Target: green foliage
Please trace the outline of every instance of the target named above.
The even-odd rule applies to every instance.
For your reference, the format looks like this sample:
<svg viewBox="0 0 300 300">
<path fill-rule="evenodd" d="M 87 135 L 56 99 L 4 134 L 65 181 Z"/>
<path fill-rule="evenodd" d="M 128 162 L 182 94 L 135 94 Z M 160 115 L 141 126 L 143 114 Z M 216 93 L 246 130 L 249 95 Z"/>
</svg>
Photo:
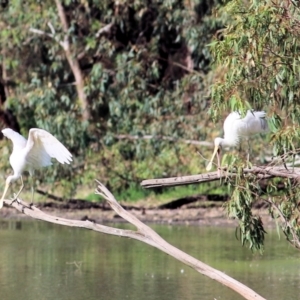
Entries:
<svg viewBox="0 0 300 300">
<path fill-rule="evenodd" d="M 268 106 L 273 106 L 276 114 L 275 106 L 298 119 L 298 113 L 296 109 L 299 103 L 299 81 L 295 80 L 299 71 L 298 57 L 294 55 L 299 47 L 299 22 L 298 18 L 299 8 L 295 5 L 287 5 L 288 1 L 251 1 L 247 3 L 238 0 L 231 1 L 222 9 L 223 13 L 233 15 L 230 24 L 223 32 L 223 39 L 211 45 L 216 63 L 226 70 L 221 81 L 214 86 L 212 94 L 214 99 L 212 110 L 220 111 L 226 108 L 236 109 L 252 107 L 258 109 Z"/>
<path fill-rule="evenodd" d="M 40 184 L 51 184 L 55 190 L 67 196 L 74 195 L 78 186 L 94 187 L 94 178 L 100 179 L 115 193 L 124 197 L 138 198 L 141 194 L 132 192 L 143 178 L 175 176 L 198 173 L 204 170 L 205 163 L 197 153 L 199 148 L 186 144 L 185 140 L 205 140 L 217 136 L 210 118 L 223 120 L 224 115 L 233 110 L 244 112 L 250 108 L 267 110 L 271 132 L 268 147 L 273 150 L 272 156 L 280 156 L 286 161 L 293 161 L 299 149 L 300 96 L 299 79 L 300 70 L 299 57 L 300 35 L 299 4 L 294 1 L 207 1 L 203 0 L 183 1 L 114 1 L 110 0 L 76 1 L 61 1 L 62 11 L 55 5 L 60 1 L 26 1 L 12 0 L 1 4 L 0 41 L 1 51 L 0 55 L 1 73 L 0 84 L 5 83 L 6 101 L 3 105 L 13 111 L 24 134 L 32 127 L 42 127 L 57 136 L 74 154 L 75 161 L 70 168 L 54 168 L 39 175 Z M 259 216 L 253 212 L 252 206 L 260 199 L 268 203 L 272 216 L 282 219 L 282 229 L 291 242 L 299 238 L 297 206 L 298 185 L 283 179 L 281 191 L 272 179 L 263 191 L 259 184 L 259 178 L 244 176 L 245 160 L 239 155 L 228 154 L 223 159 L 238 175 L 234 180 L 228 179 L 227 185 L 232 196 L 227 205 L 229 215 L 240 220 L 239 237 L 243 244 L 248 243 L 251 249 L 262 249 L 265 232 Z M 7 169 L 8 146 L 4 141 L 0 165 Z M 88 119 L 84 117 L 84 100 L 87 104 Z M 261 144 L 253 149 L 258 157 Z M 62 21 L 63 13 L 67 24 Z M 77 63 L 77 72 L 73 70 Z"/>
<path fill-rule="evenodd" d="M 147 190 L 144 189 L 140 187 L 136 187 L 134 184 L 133 186 L 129 186 L 126 190 L 122 190 L 120 193 L 115 195 L 116 198 L 121 200 L 122 201 L 131 202 L 135 202 L 138 200 L 144 199 L 151 194 L 151 191 Z"/>
<path fill-rule="evenodd" d="M 184 147 L 179 143 L 160 138 L 164 136 L 173 138 L 201 140 L 207 138 L 208 128 L 202 120 L 209 120 L 205 111 L 209 104 L 209 88 L 212 78 L 210 71 L 211 56 L 207 46 L 215 32 L 223 26 L 223 19 L 212 15 L 213 7 L 220 2 L 214 1 L 209 2 L 202 0 L 189 2 L 175 1 L 96 1 L 61 1 L 63 12 L 67 21 L 67 31 L 54 1 L 28 1 L 24 3 L 17 0 L 12 0 L 0 7 L 1 20 L 0 27 L 0 61 L 3 71 L 4 81 L 9 78 L 6 108 L 11 109 L 18 119 L 22 132 L 25 136 L 30 127 L 40 127 L 49 131 L 59 138 L 75 156 L 75 163 L 68 169 L 49 170 L 39 180 L 53 184 L 63 178 L 65 183 L 70 182 L 67 194 L 75 192 L 77 184 L 93 184 L 93 179 L 98 178 L 120 192 L 138 184 L 144 178 L 171 176 L 199 171 L 199 157 L 194 147 Z M 69 61 L 77 59 L 84 81 L 84 93 L 87 99 L 90 118 L 85 122 L 82 117 L 82 103 L 76 87 L 76 78 Z M 70 56 L 65 50 L 66 40 L 69 44 Z M 144 140 L 143 135 L 152 135 L 151 140 Z M 120 139 L 120 135 L 127 135 L 129 139 Z M 193 152 L 189 158 L 185 158 L 188 152 Z M 140 138 L 132 140 L 133 135 Z"/>
<path fill-rule="evenodd" d="M 267 110 L 271 134 L 269 147 L 273 147 L 273 156 L 281 156 L 284 162 L 294 161 L 294 156 L 299 153 L 300 93 L 299 78 L 300 66 L 299 62 L 300 34 L 299 3 L 294 1 L 252 1 L 232 0 L 216 11 L 218 15 L 230 16 L 227 26 L 210 46 L 214 58 L 216 79 L 212 89 L 213 102 L 210 111 L 211 116 L 216 119 L 221 115 L 223 111 L 234 110 L 244 111 L 250 108 L 258 110 L 263 109 Z M 238 235 L 243 244 L 247 243 L 251 249 L 262 249 L 264 240 L 264 228 L 259 216 L 253 213 L 253 205 L 258 201 L 264 201 L 269 204 L 271 214 L 282 226 L 283 231 L 289 241 L 295 246 L 299 248 L 298 202 L 300 189 L 298 183 L 291 183 L 289 179 L 282 179 L 279 185 L 269 179 L 264 192 L 260 186 L 259 178 L 243 175 L 244 162 L 230 156 L 225 159 L 229 164 L 229 168 L 237 173 L 237 178 L 227 180 L 233 197 L 227 205 L 229 215 L 239 220 L 240 226 Z"/>
<path fill-rule="evenodd" d="M 252 213 L 252 206 L 260 199 L 262 192 L 257 180 L 256 176 L 245 176 L 242 167 L 236 171 L 237 176 L 233 179 L 229 177 L 226 182 L 230 190 L 231 200 L 226 203 L 229 217 L 235 218 L 239 220 L 239 228 L 236 233 L 237 238 L 240 239 L 243 245 L 248 244 L 250 249 L 263 250 L 265 231 L 260 217 Z"/>
</svg>

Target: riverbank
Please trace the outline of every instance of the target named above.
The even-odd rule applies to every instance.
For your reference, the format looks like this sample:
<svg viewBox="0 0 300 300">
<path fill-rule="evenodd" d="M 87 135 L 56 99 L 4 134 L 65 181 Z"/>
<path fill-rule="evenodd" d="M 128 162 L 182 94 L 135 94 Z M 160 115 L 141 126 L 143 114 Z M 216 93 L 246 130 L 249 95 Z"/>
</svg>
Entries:
<svg viewBox="0 0 300 300">
<path fill-rule="evenodd" d="M 197 207 L 189 205 L 183 205 L 182 207 L 175 209 L 166 209 L 148 208 L 137 203 L 134 207 L 124 204 L 123 204 L 129 212 L 140 220 L 145 223 L 167 224 L 171 225 L 180 224 L 206 226 L 230 226 L 234 227 L 238 224 L 236 220 L 228 218 L 228 217 L 224 208 L 220 203 L 204 207 Z M 107 223 L 115 223 L 126 222 L 114 211 L 107 206 L 100 208 L 91 207 L 91 208 L 60 208 L 55 205 L 50 205 L 45 203 L 36 206 L 43 211 L 48 214 L 63 218 L 75 220 L 90 220 L 100 224 Z M 19 212 L 12 207 L 5 206 L 0 211 L 0 219 L 29 219 L 31 218 Z M 267 209 L 263 208 L 253 210 L 254 213 L 260 216 L 266 228 L 267 227 L 273 227 L 275 224 L 269 215 Z"/>
</svg>

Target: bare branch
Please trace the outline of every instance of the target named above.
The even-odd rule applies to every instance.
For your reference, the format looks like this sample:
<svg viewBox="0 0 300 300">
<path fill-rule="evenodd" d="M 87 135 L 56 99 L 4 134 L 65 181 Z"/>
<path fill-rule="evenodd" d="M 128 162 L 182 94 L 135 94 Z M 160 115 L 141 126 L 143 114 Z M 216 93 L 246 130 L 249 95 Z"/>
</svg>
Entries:
<svg viewBox="0 0 300 300">
<path fill-rule="evenodd" d="M 33 218 L 57 224 L 73 227 L 85 228 L 94 231 L 117 236 L 130 238 L 138 240 L 154 247 L 168 254 L 178 260 L 191 267 L 198 272 L 215 280 L 237 292 L 246 299 L 251 299 L 266 300 L 254 291 L 236 280 L 221 272 L 207 265 L 168 243 L 153 230 L 123 208 L 117 201 L 109 190 L 104 185 L 97 181 L 98 185 L 95 193 L 101 196 L 107 200 L 114 211 L 137 228 L 137 231 L 121 229 L 102 225 L 86 220 L 87 221 L 71 220 L 50 215 L 43 212 L 34 206 L 30 207 L 28 204 L 20 200 L 20 204 L 9 200 L 5 200 L 5 204 L 11 205 L 24 214 Z"/>
<path fill-rule="evenodd" d="M 68 36 L 68 31 L 69 25 L 68 27 L 67 19 L 65 14 L 64 9 L 60 1 L 61 0 L 55 0 L 58 12 L 62 25 L 62 27 L 67 38 Z"/>
<path fill-rule="evenodd" d="M 166 187 L 185 185 L 194 184 L 199 184 L 205 182 L 209 182 L 219 180 L 231 176 L 236 176 L 237 174 L 232 172 L 228 172 L 225 168 L 219 172 L 212 172 L 194 175 L 176 177 L 166 178 L 151 179 L 145 180 L 141 182 L 141 186 L 145 188 Z M 289 171 L 282 166 L 275 166 L 271 167 L 267 166 L 263 166 L 259 167 L 254 167 L 250 169 L 245 169 L 242 171 L 246 174 L 254 174 L 261 179 L 276 177 L 288 178 L 295 179 L 300 181 L 300 168 L 294 168 L 293 171 Z"/>
<path fill-rule="evenodd" d="M 90 119 L 90 113 L 88 101 L 84 89 L 84 77 L 80 67 L 80 65 L 75 53 L 71 52 L 68 31 L 69 29 L 65 12 L 60 0 L 55 0 L 62 27 L 65 34 L 64 40 L 65 48 L 64 47 L 66 57 L 69 63 L 71 69 L 74 75 L 76 82 L 76 87 L 79 100 L 83 111 L 82 114 L 85 121 Z"/>
<path fill-rule="evenodd" d="M 47 24 L 51 31 L 54 36 L 55 34 L 56 33 L 54 28 L 51 22 L 47 22 Z"/>
<path fill-rule="evenodd" d="M 119 215 L 137 228 L 137 232 L 139 235 L 139 240 L 156 248 L 171 256 L 189 266 L 198 272 L 206 276 L 219 282 L 232 289 L 241 295 L 246 299 L 264 299 L 259 295 L 249 288 L 241 283 L 223 273 L 207 265 L 193 257 L 175 247 L 168 243 L 154 231 L 149 227 L 143 223 L 134 216 L 122 208 L 122 207 L 117 201 L 108 189 L 101 183 L 97 181 L 98 187 L 96 190 L 96 194 L 100 195 L 108 201 L 110 205 Z"/>
<path fill-rule="evenodd" d="M 144 180 L 141 182 L 141 186 L 145 188 L 166 187 L 185 185 L 194 184 L 198 184 L 203 182 L 207 182 L 219 180 L 221 178 L 226 177 L 224 176 L 219 177 L 218 172 L 211 172 L 209 173 L 201 174 L 184 176 L 167 178 L 150 179 Z"/>
<path fill-rule="evenodd" d="M 114 24 L 113 22 L 111 23 L 110 23 L 99 29 L 97 33 L 95 35 L 96 38 L 99 38 L 102 34 L 109 33 L 110 33 L 111 30 Z M 78 54 L 77 55 L 77 59 L 80 60 L 86 55 L 87 51 L 85 50 L 84 50 Z M 107 70 L 107 72 L 112 72 L 111 70 Z M 99 54 L 98 52 L 97 50 L 97 54 Z"/>
<path fill-rule="evenodd" d="M 51 34 L 49 34 L 41 30 L 33 28 L 29 28 L 29 31 L 40 35 L 46 35 L 52 38 L 53 38 L 53 35 Z"/>
<path fill-rule="evenodd" d="M 300 180 L 300 168 L 293 168 L 292 170 L 288 170 L 283 166 L 257 166 L 259 167 L 254 167 L 250 169 L 245 169 L 244 172 L 264 176 L 277 177 L 294 179 L 298 181 Z"/>
<path fill-rule="evenodd" d="M 99 29 L 95 36 L 98 38 L 99 37 L 103 34 L 105 33 L 109 33 L 111 29 L 114 24 L 115 23 L 110 23 L 108 24 L 103 27 Z"/>
<path fill-rule="evenodd" d="M 115 228 L 94 223 L 88 220 L 83 221 L 79 220 L 72 220 L 58 217 L 50 215 L 33 206 L 30 207 L 27 203 L 19 199 L 20 205 L 16 200 L 13 204 L 11 200 L 4 200 L 4 204 L 11 205 L 14 207 L 20 212 L 32 218 L 52 223 L 71 227 L 75 227 L 88 229 L 103 233 L 112 235 L 128 237 L 132 238 L 136 234 L 134 231 L 128 230 L 119 229 Z"/>
<path fill-rule="evenodd" d="M 63 41 L 60 41 L 57 36 L 54 35 L 43 31 L 38 29 L 32 28 L 30 28 L 29 31 L 36 34 L 43 35 L 44 35 L 53 39 L 60 44 L 61 47 L 66 51 L 66 50 L 68 46 L 68 44 Z"/>
<path fill-rule="evenodd" d="M 142 136 L 136 135 L 130 135 L 124 134 L 122 135 L 115 135 L 114 137 L 117 139 L 124 140 L 122 139 L 134 140 L 138 140 L 142 139 L 147 140 L 155 139 L 160 140 L 164 140 L 174 142 L 182 142 L 188 144 L 205 146 L 209 147 L 213 147 L 213 143 L 211 142 L 203 141 L 189 140 L 171 137 L 170 136 L 166 136 L 156 135 L 158 136 L 152 135 L 140 135 Z"/>
</svg>

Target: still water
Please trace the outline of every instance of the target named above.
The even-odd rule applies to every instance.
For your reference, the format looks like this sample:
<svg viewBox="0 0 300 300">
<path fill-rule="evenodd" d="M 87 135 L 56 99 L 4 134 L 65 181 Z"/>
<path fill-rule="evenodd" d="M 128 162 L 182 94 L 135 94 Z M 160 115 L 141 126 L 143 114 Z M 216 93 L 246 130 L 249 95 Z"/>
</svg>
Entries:
<svg viewBox="0 0 300 300">
<path fill-rule="evenodd" d="M 0 226 L 0 300 L 41 300 L 45 299 L 66 300 L 115 300 L 128 299 L 132 300 L 223 299 L 233 300 L 242 298 L 227 288 L 203 276 L 186 266 L 156 249 L 137 241 L 102 234 L 82 229 L 69 228 L 38 221 L 1 221 Z M 269 232 L 266 238 L 266 250 L 264 255 L 254 254 L 246 248 L 241 247 L 240 243 L 235 239 L 234 228 L 154 225 L 150 226 L 170 243 L 244 283 L 266 298 L 274 300 L 290 299 L 300 299 L 300 274 L 299 253 L 273 231 Z M 122 228 L 132 228 L 123 224 L 118 226 Z"/>
</svg>

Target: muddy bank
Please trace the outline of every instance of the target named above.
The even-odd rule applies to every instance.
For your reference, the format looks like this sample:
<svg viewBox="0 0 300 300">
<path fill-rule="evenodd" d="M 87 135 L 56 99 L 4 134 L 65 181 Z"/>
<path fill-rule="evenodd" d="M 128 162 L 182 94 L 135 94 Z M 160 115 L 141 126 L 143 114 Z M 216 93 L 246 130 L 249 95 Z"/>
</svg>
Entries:
<svg viewBox="0 0 300 300">
<path fill-rule="evenodd" d="M 227 217 L 226 212 L 223 206 L 219 204 L 202 207 L 191 207 L 188 205 L 184 205 L 176 209 L 166 209 L 148 208 L 137 205 L 133 207 L 124 205 L 129 212 L 145 223 L 170 224 L 176 224 L 197 225 L 201 226 L 205 225 L 216 226 L 237 226 L 237 221 Z M 59 217 L 70 219 L 84 220 L 88 219 L 97 223 L 126 222 L 107 206 L 84 208 L 59 207 L 54 204 L 45 203 L 36 206 L 46 213 Z M 0 212 L 0 217 L 3 219 L 29 219 L 31 218 L 6 205 Z M 267 209 L 263 208 L 254 209 L 254 213 L 259 215 L 266 227 L 274 226 L 274 221 L 269 217 Z"/>
</svg>

